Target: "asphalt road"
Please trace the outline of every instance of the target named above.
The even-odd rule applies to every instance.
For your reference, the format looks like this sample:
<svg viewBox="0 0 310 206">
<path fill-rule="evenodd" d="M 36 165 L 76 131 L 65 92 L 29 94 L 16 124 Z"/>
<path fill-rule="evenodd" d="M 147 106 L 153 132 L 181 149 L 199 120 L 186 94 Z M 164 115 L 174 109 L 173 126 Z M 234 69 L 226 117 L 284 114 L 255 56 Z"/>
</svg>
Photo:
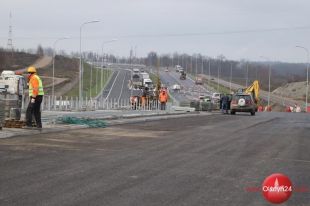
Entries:
<svg viewBox="0 0 310 206">
<path fill-rule="evenodd" d="M 129 82 L 131 78 L 131 72 L 125 69 L 121 68 L 114 68 L 114 72 L 111 77 L 110 80 L 106 86 L 106 87 L 102 93 L 103 94 L 97 98 L 111 99 L 117 101 L 129 101 L 130 95 L 131 95 L 131 91 L 129 88 Z"/>
<path fill-rule="evenodd" d="M 288 113 L 259 113 L 254 117 L 247 115 L 217 115 L 163 120 L 159 121 L 139 123 L 101 129 L 84 129 L 51 134 L 46 134 L 5 139 L 0 139 L 0 205 L 98 205 L 113 206 L 134 205 L 152 206 L 209 205 L 250 206 L 271 205 L 265 201 L 260 192 L 247 192 L 246 187 L 260 187 L 264 179 L 272 173 L 280 172 L 288 175 L 295 186 L 304 186 L 309 188 L 308 192 L 300 193 L 295 192 L 285 205 L 304 206 L 310 203 L 310 141 L 309 137 L 310 127 L 310 116 L 306 114 Z"/>
<path fill-rule="evenodd" d="M 170 69 L 169 72 L 165 72 L 165 70 L 161 69 L 159 73 L 162 83 L 169 87 L 170 89 L 170 93 L 178 102 L 187 101 L 200 98 L 199 97 L 199 95 L 210 95 L 211 93 L 204 87 L 200 85 L 196 85 L 194 81 L 191 79 L 187 77 L 187 79 L 185 80 L 179 80 L 180 74 L 173 69 Z M 171 89 L 171 88 L 174 84 L 178 84 L 182 87 L 181 91 L 176 92 Z"/>
</svg>

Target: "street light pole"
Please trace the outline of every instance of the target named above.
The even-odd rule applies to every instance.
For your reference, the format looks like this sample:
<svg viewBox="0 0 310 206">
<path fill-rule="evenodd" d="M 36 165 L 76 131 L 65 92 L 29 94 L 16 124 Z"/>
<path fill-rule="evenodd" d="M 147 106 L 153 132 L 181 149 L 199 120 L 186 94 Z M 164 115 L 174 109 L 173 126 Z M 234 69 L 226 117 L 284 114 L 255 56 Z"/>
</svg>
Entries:
<svg viewBox="0 0 310 206">
<path fill-rule="evenodd" d="M 196 68 L 195 66 L 196 72 L 195 70 L 196 75 L 195 76 L 199 75 L 198 74 L 198 55 L 196 55 L 196 66 L 195 64 Z"/>
<path fill-rule="evenodd" d="M 81 24 L 80 29 L 80 57 L 79 74 L 79 101 L 80 105 L 79 105 L 81 108 L 81 102 L 83 97 L 82 94 L 82 86 L 83 88 L 82 82 L 83 78 L 82 61 L 82 27 L 87 24 L 96 23 L 100 21 L 96 20 L 93 20 L 95 21 L 88 21 Z"/>
<path fill-rule="evenodd" d="M 92 59 L 90 71 L 90 81 L 89 90 L 90 88 L 89 94 L 91 100 L 92 97 L 92 88 L 93 74 L 92 75 L 93 71 L 94 60 L 94 56 Z"/>
<path fill-rule="evenodd" d="M 208 65 L 208 69 L 209 77 L 208 82 L 209 80 L 209 85 L 210 87 L 211 75 L 211 58 L 209 58 Z"/>
<path fill-rule="evenodd" d="M 193 68 L 192 59 L 192 55 L 190 59 L 191 67 L 191 74 L 193 74 Z"/>
<path fill-rule="evenodd" d="M 220 61 L 218 66 L 218 70 L 217 83 L 217 89 L 218 91 L 216 92 L 219 92 L 219 82 L 220 74 L 221 60 Z"/>
<path fill-rule="evenodd" d="M 54 100 L 55 94 L 54 90 L 55 84 L 55 61 L 56 49 L 56 45 L 59 41 L 64 40 L 69 38 L 67 37 L 62 37 L 64 38 L 59 38 L 55 40 L 53 47 L 53 65 L 52 74 L 53 72 L 52 76 L 53 74 L 52 82 L 53 80 L 52 85 L 52 101 Z M 54 103 L 54 107 L 56 106 Z"/>
<path fill-rule="evenodd" d="M 248 62 L 246 62 L 246 89 L 248 86 Z"/>
<path fill-rule="evenodd" d="M 233 64 L 231 61 L 230 74 L 230 94 L 232 91 L 231 87 L 232 89 L 232 69 L 233 65 L 231 64 Z"/>
<path fill-rule="evenodd" d="M 203 69 L 204 63 L 202 55 L 201 58 L 201 74 L 205 73 L 203 71 L 205 70 Z"/>
<path fill-rule="evenodd" d="M 259 56 L 262 58 L 268 61 L 269 67 L 269 73 L 268 77 L 269 75 L 268 80 L 268 103 L 267 108 L 269 108 L 270 104 L 270 89 L 271 85 L 270 87 L 271 82 L 270 84 L 271 74 L 271 66 L 270 59 L 266 57 L 262 56 Z"/>
<path fill-rule="evenodd" d="M 295 47 L 300 48 L 304 50 L 307 54 L 307 67 L 306 71 L 307 69 L 306 80 L 306 107 L 305 111 L 308 112 L 308 100 L 309 84 L 309 64 L 310 60 L 309 51 L 306 47 L 298 46 Z"/>
</svg>

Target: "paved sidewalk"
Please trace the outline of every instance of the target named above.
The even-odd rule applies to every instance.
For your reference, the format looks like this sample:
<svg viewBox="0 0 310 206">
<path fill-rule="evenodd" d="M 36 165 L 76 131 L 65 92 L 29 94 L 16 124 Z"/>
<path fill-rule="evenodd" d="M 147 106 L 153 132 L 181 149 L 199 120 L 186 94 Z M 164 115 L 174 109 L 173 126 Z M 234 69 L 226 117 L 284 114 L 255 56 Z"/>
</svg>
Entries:
<svg viewBox="0 0 310 206">
<path fill-rule="evenodd" d="M 207 115 L 211 115 L 211 113 L 204 113 L 177 111 L 169 111 L 171 112 L 163 111 L 130 111 L 108 110 L 100 110 L 98 111 L 74 112 L 48 112 L 46 111 L 42 113 L 42 118 L 43 128 L 41 131 L 36 129 L 5 128 L 0 132 L 0 138 L 7 138 L 17 136 L 25 136 L 33 134 L 48 133 L 54 133 L 66 130 L 78 129 L 85 128 L 89 127 L 85 125 L 61 124 L 56 120 L 60 117 L 65 117 L 67 116 L 79 118 L 94 119 L 106 120 L 108 126 L 149 121 L 154 121 L 163 119 L 176 118 L 187 116 Z"/>
</svg>

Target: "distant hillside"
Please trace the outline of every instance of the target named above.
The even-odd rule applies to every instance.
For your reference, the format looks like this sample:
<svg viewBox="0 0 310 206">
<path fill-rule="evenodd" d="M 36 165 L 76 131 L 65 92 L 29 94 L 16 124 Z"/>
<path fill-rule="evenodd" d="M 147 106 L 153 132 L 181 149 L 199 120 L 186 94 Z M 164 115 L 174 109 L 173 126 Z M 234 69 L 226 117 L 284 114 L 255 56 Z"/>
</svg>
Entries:
<svg viewBox="0 0 310 206">
<path fill-rule="evenodd" d="M 8 52 L 0 48 L 0 72 L 4 70 L 15 70 L 24 68 L 34 63 L 39 57 L 38 55 L 31 54 L 23 52 Z"/>
<path fill-rule="evenodd" d="M 246 85 L 246 79 L 247 75 L 246 68 L 248 66 L 248 86 L 255 80 L 259 80 L 261 86 L 263 90 L 268 90 L 268 82 L 269 70 L 268 63 L 263 64 L 254 62 L 249 62 L 247 66 L 246 63 L 243 63 L 231 61 L 222 61 L 220 65 L 216 60 L 211 63 L 211 75 L 217 77 L 219 70 L 220 78 L 229 81 L 230 77 L 231 66 L 232 64 L 232 81 L 241 85 Z M 271 62 L 271 90 L 273 90 L 288 83 L 294 82 L 305 81 L 306 77 L 306 65 L 302 64 L 281 63 L 275 62 Z M 208 68 L 204 68 L 204 73 L 208 75 Z"/>
<path fill-rule="evenodd" d="M 56 79 L 55 92 L 58 95 L 62 95 L 66 93 L 72 89 L 72 87 L 76 86 L 78 76 L 79 68 L 79 63 L 78 59 L 61 56 L 56 55 L 55 60 L 55 75 Z M 8 52 L 0 48 L 0 73 L 4 70 L 16 70 L 28 67 L 30 65 L 34 64 L 40 57 L 40 55 L 31 54 L 23 52 Z M 41 77 L 45 88 L 45 92 L 47 95 L 51 95 L 52 86 L 52 64 L 49 64 L 48 66 L 38 69 L 38 73 Z"/>
<path fill-rule="evenodd" d="M 274 90 L 273 93 L 280 96 L 287 97 L 297 100 L 301 100 L 305 101 L 306 97 L 306 93 L 305 95 L 306 89 L 306 85 L 307 85 L 305 81 L 301 82 L 299 82 L 289 83 L 285 85 Z M 309 98 L 308 99 L 309 101 Z"/>
<path fill-rule="evenodd" d="M 161 67 L 171 67 L 171 63 L 180 65 L 185 69 L 187 73 L 191 73 L 193 75 L 201 73 L 208 75 L 210 71 L 211 76 L 217 77 L 218 75 L 220 79 L 230 80 L 231 67 L 232 69 L 232 82 L 234 82 L 246 86 L 246 81 L 249 86 L 254 80 L 259 80 L 259 81 L 263 90 L 268 90 L 268 85 L 269 63 L 271 64 L 271 91 L 287 83 L 301 81 L 305 81 L 306 77 L 306 65 L 301 63 L 298 64 L 281 62 L 253 62 L 245 60 L 236 61 L 227 59 L 225 56 L 221 55 L 215 58 L 213 58 L 199 54 L 184 54 L 174 53 L 173 56 L 165 54 L 166 55 L 159 55 L 155 52 L 150 52 L 146 58 L 138 59 L 138 62 L 143 62 L 148 66 L 152 66 L 156 67 L 159 62 Z"/>
<path fill-rule="evenodd" d="M 75 77 L 79 74 L 79 60 L 74 58 L 70 58 L 62 56 L 56 55 L 55 58 L 55 77 L 63 78 L 67 78 L 71 79 Z M 44 76 L 52 76 L 52 65 L 48 65 L 50 66 L 44 68 L 40 70 L 40 74 Z"/>
<path fill-rule="evenodd" d="M 56 55 L 55 58 L 55 77 L 65 79 L 61 83 L 55 86 L 55 91 L 56 95 L 63 95 L 72 89 L 78 83 L 79 67 L 79 60 L 75 58 L 70 58 L 62 56 Z M 40 70 L 40 74 L 41 76 L 52 77 L 52 65 L 49 66 Z M 46 94 L 51 94 L 51 87 L 47 88 L 46 89 Z M 51 79 L 46 78 L 45 81 L 51 85 Z"/>
</svg>

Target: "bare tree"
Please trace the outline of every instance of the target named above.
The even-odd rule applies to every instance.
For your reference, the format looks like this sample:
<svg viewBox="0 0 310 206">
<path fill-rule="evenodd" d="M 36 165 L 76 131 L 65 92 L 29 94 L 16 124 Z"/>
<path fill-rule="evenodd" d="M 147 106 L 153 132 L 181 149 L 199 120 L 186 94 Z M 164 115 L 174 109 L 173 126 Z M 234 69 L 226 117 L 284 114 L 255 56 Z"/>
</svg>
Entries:
<svg viewBox="0 0 310 206">
<path fill-rule="evenodd" d="M 37 52 L 36 54 L 40 57 L 44 56 L 44 52 L 42 46 L 40 45 L 38 45 Z"/>
</svg>

